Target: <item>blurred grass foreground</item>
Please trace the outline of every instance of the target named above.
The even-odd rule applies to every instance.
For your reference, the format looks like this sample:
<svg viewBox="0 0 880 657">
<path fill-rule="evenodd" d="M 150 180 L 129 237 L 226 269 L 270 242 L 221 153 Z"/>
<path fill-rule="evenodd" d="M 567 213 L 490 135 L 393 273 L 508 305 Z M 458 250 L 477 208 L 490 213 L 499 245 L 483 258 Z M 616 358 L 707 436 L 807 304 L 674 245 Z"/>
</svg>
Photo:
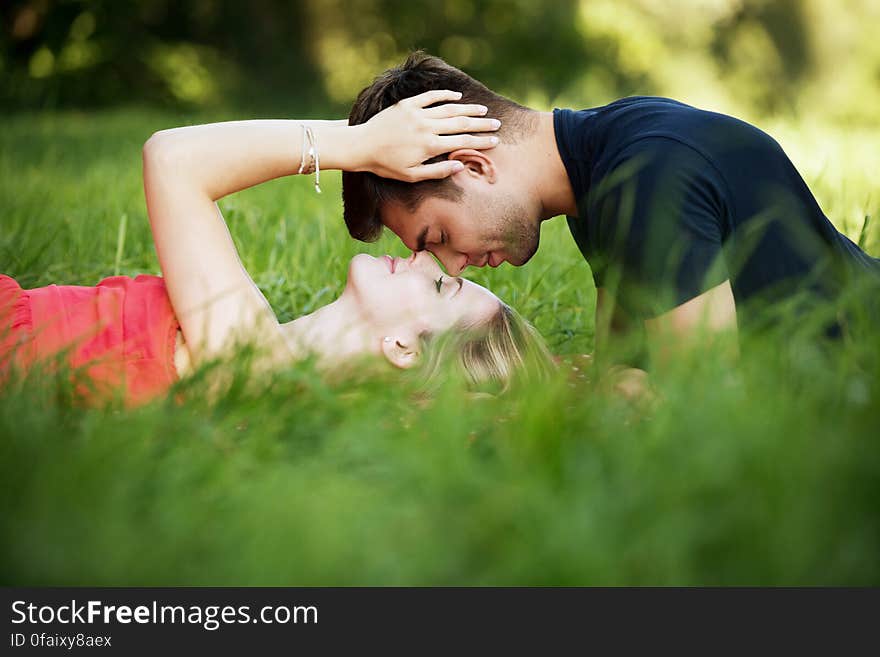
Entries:
<svg viewBox="0 0 880 657">
<path fill-rule="evenodd" d="M 477 400 L 451 384 L 426 401 L 413 396 L 404 379 L 327 383 L 306 364 L 279 373 L 259 393 L 237 383 L 215 404 L 201 399 L 198 379 L 178 385 L 185 404 L 163 399 L 140 409 L 78 407 L 64 378 L 33 376 L 0 389 L 0 580 L 5 585 L 319 585 L 880 584 L 880 334 L 868 332 L 829 345 L 815 340 L 809 321 L 745 339 L 742 359 L 734 368 L 703 351 L 651 375 L 659 401 L 645 405 L 627 402 L 592 379 L 565 370 L 550 384 Z M 140 148 L 152 131 L 189 122 L 270 116 L 340 116 L 358 88 L 412 45 L 427 47 L 516 98 L 540 107 L 591 107 L 630 93 L 659 93 L 752 120 L 782 143 L 833 222 L 874 256 L 880 255 L 876 172 L 880 169 L 880 42 L 866 36 L 879 21 L 874 3 L 729 1 L 652 3 L 451 1 L 443 3 L 353 2 L 57 2 L 31 0 L 3 5 L 0 155 L 0 269 L 30 288 L 51 283 L 93 285 L 105 275 L 159 273 L 141 192 Z M 220 203 L 245 265 L 283 322 L 314 309 L 340 293 L 348 260 L 356 252 L 404 254 L 404 247 L 387 235 L 374 246 L 351 242 L 341 220 L 338 176 L 329 175 L 318 197 L 307 180 L 285 179 L 228 198 Z M 467 272 L 534 322 L 555 352 L 566 357 L 592 351 L 595 294 L 590 273 L 561 219 L 545 224 L 540 252 L 526 267 Z"/>
</svg>

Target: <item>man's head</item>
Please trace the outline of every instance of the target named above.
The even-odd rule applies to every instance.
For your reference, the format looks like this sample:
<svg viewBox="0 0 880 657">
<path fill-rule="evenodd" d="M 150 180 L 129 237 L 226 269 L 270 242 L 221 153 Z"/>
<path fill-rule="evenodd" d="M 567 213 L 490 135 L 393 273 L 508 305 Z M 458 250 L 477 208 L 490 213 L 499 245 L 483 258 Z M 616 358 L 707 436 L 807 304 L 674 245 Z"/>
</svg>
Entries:
<svg viewBox="0 0 880 657">
<path fill-rule="evenodd" d="M 486 105 L 489 116 L 500 119 L 503 127 L 497 132 L 502 145 L 490 151 L 462 149 L 437 157 L 460 160 L 466 167 L 447 179 L 408 183 L 381 178 L 371 173 L 343 172 L 344 219 L 352 236 L 363 241 L 375 241 L 387 225 L 412 250 L 429 250 L 441 260 L 450 274 L 457 275 L 467 265 L 497 265 L 506 260 L 515 265 L 524 264 L 538 249 L 540 207 L 520 178 L 524 168 L 510 147 L 536 131 L 537 113 L 491 91 L 481 83 L 436 57 L 415 51 L 401 66 L 385 72 L 359 94 L 349 117 L 350 125 L 362 124 L 381 111 L 403 99 L 434 89 L 446 89 L 462 92 L 461 102 Z"/>
</svg>

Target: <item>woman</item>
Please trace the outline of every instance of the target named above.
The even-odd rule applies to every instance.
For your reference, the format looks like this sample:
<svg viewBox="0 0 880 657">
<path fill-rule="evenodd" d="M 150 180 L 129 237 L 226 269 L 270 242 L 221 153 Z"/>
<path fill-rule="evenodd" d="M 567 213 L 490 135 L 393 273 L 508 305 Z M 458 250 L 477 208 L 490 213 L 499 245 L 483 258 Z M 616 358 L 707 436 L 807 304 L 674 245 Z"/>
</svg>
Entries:
<svg viewBox="0 0 880 657">
<path fill-rule="evenodd" d="M 222 197 L 281 176 L 314 172 L 317 189 L 321 168 L 364 171 L 408 181 L 445 177 L 462 166 L 456 162 L 420 164 L 435 155 L 461 148 L 490 148 L 498 142 L 493 136 L 465 134 L 496 130 L 497 120 L 480 118 L 486 107 L 442 102 L 460 99 L 458 92 L 430 91 L 388 108 L 363 125 L 349 127 L 345 121 L 260 120 L 211 124 L 160 131 L 151 137 L 144 146 L 144 186 L 149 218 L 163 276 L 111 277 L 92 287 L 54 286 L 25 291 L 9 276 L 0 276 L 0 374 L 13 363 L 25 368 L 64 349 L 70 367 L 84 367 L 99 395 L 123 386 L 129 405 L 136 405 L 165 392 L 178 378 L 187 376 L 205 362 L 228 355 L 245 344 L 258 347 L 257 369 L 282 367 L 312 355 L 325 367 L 336 367 L 362 356 L 379 356 L 398 368 L 437 364 L 425 354 L 427 338 L 444 333 L 453 338 L 437 342 L 455 346 L 457 360 L 471 381 L 507 380 L 514 369 L 530 359 L 547 364 L 546 348 L 530 327 L 488 290 L 462 278 L 446 277 L 428 253 L 417 253 L 406 259 L 357 255 L 351 261 L 345 290 L 337 300 L 308 315 L 282 325 L 242 265 L 216 201 Z"/>
</svg>

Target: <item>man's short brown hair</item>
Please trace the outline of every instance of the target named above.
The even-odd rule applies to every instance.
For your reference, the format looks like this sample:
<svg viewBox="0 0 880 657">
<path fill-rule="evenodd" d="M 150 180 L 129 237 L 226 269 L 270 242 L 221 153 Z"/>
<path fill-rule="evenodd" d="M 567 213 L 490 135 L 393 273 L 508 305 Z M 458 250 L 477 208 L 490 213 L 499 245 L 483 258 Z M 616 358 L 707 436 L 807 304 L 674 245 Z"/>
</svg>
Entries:
<svg viewBox="0 0 880 657">
<path fill-rule="evenodd" d="M 439 58 L 417 50 L 410 54 L 402 65 L 384 72 L 359 94 L 352 108 L 349 118 L 349 125 L 362 124 L 381 111 L 403 99 L 431 90 L 445 89 L 462 92 L 460 103 L 484 104 L 489 110 L 487 116 L 500 119 L 503 123 L 498 135 L 503 142 L 522 129 L 522 121 L 517 121 L 517 116 L 529 110 L 492 91 L 478 81 Z M 464 191 L 449 179 L 423 181 L 416 183 L 408 183 L 382 178 L 372 173 L 360 172 L 342 172 L 342 191 L 345 222 L 352 237 L 367 242 L 375 241 L 381 234 L 383 225 L 380 212 L 382 204 L 389 201 L 398 202 L 413 212 L 426 197 L 435 196 L 454 201 L 460 200 Z M 427 162 L 445 161 L 449 154 L 443 154 Z"/>
</svg>

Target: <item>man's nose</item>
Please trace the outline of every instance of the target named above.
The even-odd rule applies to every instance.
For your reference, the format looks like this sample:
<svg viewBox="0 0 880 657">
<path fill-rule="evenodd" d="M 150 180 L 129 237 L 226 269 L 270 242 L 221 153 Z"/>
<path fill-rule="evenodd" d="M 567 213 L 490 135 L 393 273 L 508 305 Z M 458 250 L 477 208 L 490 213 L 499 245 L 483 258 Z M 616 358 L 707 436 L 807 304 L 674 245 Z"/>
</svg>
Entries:
<svg viewBox="0 0 880 657">
<path fill-rule="evenodd" d="M 431 248 L 430 251 L 442 264 L 444 268 L 450 276 L 458 276 L 468 264 L 468 256 L 447 248 Z"/>
<path fill-rule="evenodd" d="M 468 264 L 467 256 L 461 254 L 451 254 L 443 256 L 438 256 L 447 272 L 451 276 L 459 276 Z"/>
<path fill-rule="evenodd" d="M 409 259 L 410 267 L 416 270 L 426 272 L 432 275 L 438 275 L 442 272 L 436 260 L 429 250 L 414 252 Z"/>
</svg>

